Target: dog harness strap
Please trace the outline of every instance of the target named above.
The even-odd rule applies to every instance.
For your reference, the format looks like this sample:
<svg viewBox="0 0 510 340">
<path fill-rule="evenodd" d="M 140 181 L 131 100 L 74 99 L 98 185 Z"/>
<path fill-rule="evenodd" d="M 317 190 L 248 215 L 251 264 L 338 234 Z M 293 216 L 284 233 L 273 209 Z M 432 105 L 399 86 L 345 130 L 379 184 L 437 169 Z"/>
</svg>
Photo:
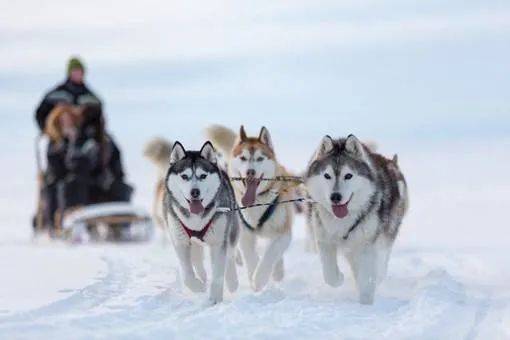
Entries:
<svg viewBox="0 0 510 340">
<path fill-rule="evenodd" d="M 183 222 L 179 220 L 180 223 L 184 231 L 185 231 L 189 238 L 194 237 L 198 239 L 203 242 L 204 241 L 203 239 L 206 234 L 208 230 L 212 224 L 214 216 L 210 219 L 210 220 L 204 227 L 203 229 L 199 230 L 193 230 L 186 227 Z"/>
<path fill-rule="evenodd" d="M 268 207 L 264 212 L 260 218 L 258 223 L 257 224 L 257 228 L 261 228 L 269 219 L 275 211 L 279 197 L 279 195 L 277 195 L 273 200 Z M 242 212 L 238 212 L 241 218 L 241 220 L 246 227 L 251 230 L 254 231 L 257 229 L 247 222 Z"/>
<path fill-rule="evenodd" d="M 352 226 L 351 226 L 347 232 L 343 237 L 344 240 L 347 240 L 350 235 L 364 219 L 373 209 L 375 206 L 376 201 L 372 198 L 366 214 L 359 216 Z"/>
<path fill-rule="evenodd" d="M 240 215 L 241 220 L 245 227 L 247 227 L 249 230 L 254 231 L 255 231 L 255 228 L 247 222 L 245 218 L 244 217 L 243 213 L 240 210 L 239 213 L 239 217 Z"/>
<path fill-rule="evenodd" d="M 276 208 L 279 197 L 279 195 L 277 195 L 273 201 L 272 200 L 271 204 L 266 210 L 261 217 L 257 226 L 259 227 L 259 228 L 263 226 L 267 220 L 271 217 L 274 212 Z"/>
</svg>

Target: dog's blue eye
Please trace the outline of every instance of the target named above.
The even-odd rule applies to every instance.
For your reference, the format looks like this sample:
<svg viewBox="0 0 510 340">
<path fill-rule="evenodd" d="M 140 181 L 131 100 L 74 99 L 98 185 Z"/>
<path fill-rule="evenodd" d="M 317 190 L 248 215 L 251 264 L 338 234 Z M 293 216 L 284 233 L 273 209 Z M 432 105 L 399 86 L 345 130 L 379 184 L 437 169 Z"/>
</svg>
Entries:
<svg viewBox="0 0 510 340">
<path fill-rule="evenodd" d="M 203 174 L 199 176 L 200 181 L 201 180 L 203 180 L 208 176 L 206 174 Z"/>
<path fill-rule="evenodd" d="M 242 156 L 240 157 L 241 161 L 245 161 L 248 159 L 246 157 Z"/>
<path fill-rule="evenodd" d="M 185 174 L 181 175 L 181 177 L 182 179 L 187 181 L 189 178 L 189 176 Z"/>
<path fill-rule="evenodd" d="M 330 178 L 331 180 L 331 176 L 327 173 L 326 174 L 325 172 L 324 177 L 329 180 Z"/>
<path fill-rule="evenodd" d="M 264 158 L 262 157 L 258 157 L 257 160 L 257 162 L 260 162 L 264 160 Z"/>
<path fill-rule="evenodd" d="M 346 180 L 348 180 L 352 178 L 353 176 L 353 175 L 349 173 L 345 175 L 344 178 Z"/>
</svg>

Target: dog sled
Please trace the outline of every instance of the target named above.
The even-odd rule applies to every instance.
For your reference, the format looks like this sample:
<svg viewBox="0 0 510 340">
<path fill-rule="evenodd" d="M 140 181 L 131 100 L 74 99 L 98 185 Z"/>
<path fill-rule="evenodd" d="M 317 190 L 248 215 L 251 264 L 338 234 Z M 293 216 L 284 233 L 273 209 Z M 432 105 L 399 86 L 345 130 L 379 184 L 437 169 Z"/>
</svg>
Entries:
<svg viewBox="0 0 510 340">
<path fill-rule="evenodd" d="M 74 243 L 85 243 L 90 241 L 101 242 L 107 241 L 122 242 L 141 242 L 148 241 L 151 237 L 153 233 L 152 219 L 143 209 L 124 202 L 110 202 L 108 203 L 92 204 L 87 206 L 75 209 L 73 211 L 66 213 L 62 221 L 62 237 Z"/>
<path fill-rule="evenodd" d="M 115 202 L 99 203 L 71 208 L 56 216 L 52 226 L 45 220 L 44 213 L 45 205 L 49 203 L 45 201 L 44 194 L 46 162 L 41 155 L 45 153 L 48 144 L 48 140 L 43 134 L 36 138 L 35 144 L 37 172 L 38 195 L 37 210 L 33 220 L 34 238 L 46 234 L 55 239 L 60 239 L 74 243 L 101 242 L 144 242 L 150 240 L 154 230 L 151 215 L 144 209 L 127 202 Z"/>
</svg>

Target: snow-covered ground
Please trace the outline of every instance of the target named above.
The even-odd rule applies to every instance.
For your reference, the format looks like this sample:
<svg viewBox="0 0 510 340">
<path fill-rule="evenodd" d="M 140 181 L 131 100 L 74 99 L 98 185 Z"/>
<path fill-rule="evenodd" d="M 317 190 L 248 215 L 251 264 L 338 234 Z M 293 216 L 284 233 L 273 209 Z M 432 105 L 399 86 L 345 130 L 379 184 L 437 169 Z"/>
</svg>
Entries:
<svg viewBox="0 0 510 340">
<path fill-rule="evenodd" d="M 342 1 L 242 2 L 206 1 L 84 2 L 21 0 L 1 6 L 0 17 L 0 333 L 1 339 L 24 338 L 86 339 L 95 338 L 271 338 L 363 339 L 372 338 L 422 339 L 510 339 L 510 238 L 508 219 L 510 208 L 510 108 L 507 101 L 510 84 L 510 9 L 506 1 L 400 1 Z M 387 278 L 379 288 L 374 306 L 359 306 L 351 276 L 345 265 L 346 283 L 337 290 L 324 285 L 317 255 L 304 252 L 304 220 L 296 219 L 292 245 L 286 256 L 286 279 L 256 294 L 249 289 L 244 268 L 239 268 L 241 287 L 218 306 L 203 308 L 204 295 L 192 295 L 182 286 L 173 249 L 159 238 L 144 245 L 72 245 L 42 240 L 32 242 L 30 224 L 36 197 L 33 109 L 45 90 L 62 78 L 64 59 L 78 52 L 87 60 L 89 82 L 105 101 L 109 129 L 121 146 L 129 180 L 137 187 L 135 202 L 150 209 L 155 171 L 141 156 L 144 143 L 157 134 L 196 148 L 203 143 L 201 131 L 208 123 L 220 123 L 235 127 L 245 123 L 252 134 L 265 124 L 272 133 L 280 161 L 294 171 L 301 171 L 323 134 L 339 135 L 355 132 L 360 138 L 375 140 L 384 155 L 397 154 L 410 188 L 410 210 L 394 248 Z"/>
<path fill-rule="evenodd" d="M 179 280 L 178 268 L 172 250 L 157 243 L 144 246 L 112 247 L 82 247 L 46 246 L 0 247 L 3 268 L 15 261 L 20 263 L 16 270 L 9 270 L 7 279 L 2 279 L 1 304 L 12 308 L 1 310 L 0 333 L 3 338 L 130 338 L 234 338 L 241 339 L 272 338 L 309 338 L 350 339 L 354 338 L 459 339 L 504 339 L 510 337 L 509 281 L 510 277 L 508 255 L 495 249 L 455 250 L 451 249 L 407 247 L 400 243 L 393 256 L 388 277 L 381 287 L 374 306 L 360 306 L 356 300 L 352 279 L 347 279 L 343 287 L 336 289 L 328 288 L 322 281 L 317 256 L 303 252 L 303 242 L 297 239 L 286 256 L 288 265 L 286 280 L 280 285 L 271 285 L 261 293 L 252 293 L 242 271 L 241 289 L 234 295 L 227 294 L 225 303 L 209 308 L 202 307 L 206 295 L 193 295 L 185 290 Z M 28 263 L 41 268 L 29 271 Z"/>
</svg>

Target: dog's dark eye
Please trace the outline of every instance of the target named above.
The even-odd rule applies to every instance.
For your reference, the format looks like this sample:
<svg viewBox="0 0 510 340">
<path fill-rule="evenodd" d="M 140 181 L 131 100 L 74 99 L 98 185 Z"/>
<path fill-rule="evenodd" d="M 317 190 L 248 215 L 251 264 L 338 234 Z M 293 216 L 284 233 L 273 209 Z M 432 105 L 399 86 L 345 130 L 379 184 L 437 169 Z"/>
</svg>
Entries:
<svg viewBox="0 0 510 340">
<path fill-rule="evenodd" d="M 241 161 L 245 161 L 248 159 L 246 157 L 242 156 L 240 157 Z"/>
<path fill-rule="evenodd" d="M 352 178 L 353 176 L 353 175 L 349 173 L 345 175 L 344 178 L 346 180 L 348 180 Z"/>
<path fill-rule="evenodd" d="M 326 174 L 325 172 L 324 177 L 329 180 L 330 178 L 331 180 L 331 176 L 327 173 Z"/>
<path fill-rule="evenodd" d="M 264 159 L 264 157 L 259 157 L 255 160 L 257 160 L 257 162 L 262 162 Z"/>
<path fill-rule="evenodd" d="M 188 179 L 189 181 L 189 176 L 185 174 L 181 175 L 181 177 L 182 179 L 187 181 Z"/>
<path fill-rule="evenodd" d="M 203 174 L 199 176 L 199 178 L 200 180 L 204 180 L 207 176 L 207 174 Z"/>
</svg>

